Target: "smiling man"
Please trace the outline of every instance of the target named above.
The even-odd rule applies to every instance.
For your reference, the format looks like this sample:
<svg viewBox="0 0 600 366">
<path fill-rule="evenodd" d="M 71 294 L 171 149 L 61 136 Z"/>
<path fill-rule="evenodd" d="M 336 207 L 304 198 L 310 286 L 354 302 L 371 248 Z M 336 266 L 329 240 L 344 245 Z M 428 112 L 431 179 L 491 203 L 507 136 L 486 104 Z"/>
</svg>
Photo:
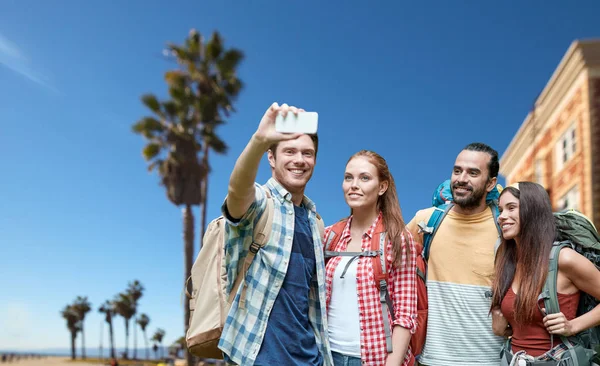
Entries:
<svg viewBox="0 0 600 366">
<path fill-rule="evenodd" d="M 318 149 L 318 139 L 316 135 L 278 133 L 275 129 L 275 120 L 278 114 L 300 113 L 304 110 L 274 103 L 265 113 L 256 131 L 237 161 L 230 178 L 228 195 L 222 208 L 226 220 L 225 259 L 229 283 L 233 284 L 239 274 L 239 269 L 251 246 L 255 226 L 267 207 L 267 200 L 272 200 L 274 210 L 272 231 L 266 245 L 259 249 L 245 277 L 246 303 L 240 302 L 242 285 L 237 290 L 218 345 L 228 361 L 241 365 L 332 365 L 326 326 L 324 260 L 317 214 L 313 202 L 304 195 L 305 188 L 313 173 Z M 263 187 L 255 183 L 259 162 L 266 151 L 273 175 Z"/>
<path fill-rule="evenodd" d="M 486 196 L 496 185 L 499 168 L 498 153 L 486 144 L 473 143 L 466 146 L 456 158 L 451 177 L 451 189 L 454 205 L 440 224 L 430 246 L 427 275 L 428 320 L 425 344 L 419 361 L 421 365 L 449 366 L 462 365 L 473 365 L 496 366 L 500 364 L 500 352 L 503 339 L 493 334 L 489 312 L 491 299 L 489 295 L 494 267 L 494 248 L 499 236 L 492 209 L 486 203 Z M 418 241 L 423 242 L 423 233 L 419 231 L 418 223 L 423 222 L 427 223 L 435 208 L 420 210 L 407 226 Z"/>
</svg>

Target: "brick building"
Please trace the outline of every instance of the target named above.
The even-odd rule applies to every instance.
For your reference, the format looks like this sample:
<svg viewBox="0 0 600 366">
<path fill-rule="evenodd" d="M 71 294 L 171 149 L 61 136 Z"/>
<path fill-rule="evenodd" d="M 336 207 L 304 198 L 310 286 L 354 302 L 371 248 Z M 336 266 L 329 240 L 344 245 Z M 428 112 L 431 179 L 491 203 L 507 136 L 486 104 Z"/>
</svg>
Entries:
<svg viewBox="0 0 600 366">
<path fill-rule="evenodd" d="M 507 185 L 517 181 L 534 181 L 543 185 L 549 193 L 554 209 L 575 208 L 587 215 L 600 229 L 600 39 L 594 40 L 579 40 L 572 43 L 545 87 L 501 158 L 500 165 L 500 172 L 506 179 Z"/>
</svg>

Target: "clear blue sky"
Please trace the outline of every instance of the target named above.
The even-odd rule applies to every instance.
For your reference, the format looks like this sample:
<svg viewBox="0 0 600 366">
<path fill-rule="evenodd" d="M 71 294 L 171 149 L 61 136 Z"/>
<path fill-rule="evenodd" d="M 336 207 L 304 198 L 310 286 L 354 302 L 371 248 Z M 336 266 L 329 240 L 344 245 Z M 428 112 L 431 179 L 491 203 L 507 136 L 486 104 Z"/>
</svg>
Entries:
<svg viewBox="0 0 600 366">
<path fill-rule="evenodd" d="M 236 106 L 238 111 L 219 132 L 231 147 L 227 155 L 212 158 L 209 216 L 217 217 L 234 161 L 255 129 L 262 114 L 272 101 L 285 102 L 318 112 L 321 144 L 315 173 L 307 191 L 328 224 L 348 213 L 341 191 L 343 168 L 348 157 L 360 149 L 374 149 L 386 158 L 395 177 L 406 221 L 419 209 L 429 205 L 431 193 L 439 182 L 449 177 L 456 153 L 469 142 L 484 141 L 503 153 L 534 101 L 574 38 L 600 37 L 600 2 L 592 0 L 569 3 L 562 1 L 437 1 L 424 5 L 413 2 L 378 2 L 216 1 L 201 5 L 199 1 L 58 1 L 4 0 L 0 6 L 0 153 L 3 158 L 0 185 L 0 345 L 4 348 L 38 349 L 69 346 L 69 336 L 59 310 L 78 295 L 87 295 L 95 307 L 86 320 L 86 346 L 98 348 L 101 318 L 95 309 L 123 289 L 129 280 L 138 279 L 147 287 L 138 309 L 151 317 L 150 329 L 165 328 L 167 345 L 183 333 L 181 296 L 183 275 L 181 210 L 168 201 L 156 175 L 148 173 L 141 155 L 142 138 L 131 133 L 131 125 L 147 113 L 138 98 L 148 92 L 165 95 L 164 72 L 173 66 L 160 55 L 167 41 L 181 43 L 193 26 L 204 35 L 219 29 L 227 44 L 242 49 L 246 56 L 239 72 L 246 85 Z M 115 331 L 117 346 L 124 345 L 123 321 L 118 318 Z M 258 180 L 265 181 L 269 175 L 266 162 L 261 168 Z"/>
</svg>

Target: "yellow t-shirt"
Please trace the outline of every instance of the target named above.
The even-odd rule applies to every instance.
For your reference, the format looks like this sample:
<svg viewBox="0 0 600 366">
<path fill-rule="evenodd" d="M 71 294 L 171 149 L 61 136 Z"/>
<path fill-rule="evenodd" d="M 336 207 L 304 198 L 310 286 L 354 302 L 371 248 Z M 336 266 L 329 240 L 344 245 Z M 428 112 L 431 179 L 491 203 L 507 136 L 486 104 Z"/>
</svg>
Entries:
<svg viewBox="0 0 600 366">
<path fill-rule="evenodd" d="M 490 208 L 480 213 L 472 215 L 463 215 L 450 210 L 439 227 L 430 247 L 430 254 L 428 264 L 428 279 L 438 281 L 465 284 L 486 286 L 490 287 L 494 268 L 494 249 L 498 239 L 498 233 Z M 427 224 L 434 208 L 429 208 L 418 212 L 413 220 L 406 226 L 421 244 L 423 239 L 423 234 L 418 232 L 418 223 L 422 221 Z"/>
<path fill-rule="evenodd" d="M 487 209 L 480 213 L 472 215 L 463 215 L 450 210 L 438 228 L 430 247 L 427 278 L 428 316 L 426 342 L 420 362 L 425 365 L 447 366 L 464 365 L 479 365 L 494 366 L 499 365 L 499 354 L 503 338 L 493 335 L 489 313 L 491 299 L 489 298 L 494 268 L 494 253 L 499 237 L 491 209 Z M 418 212 L 407 226 L 415 238 L 422 243 L 424 234 L 418 232 L 418 223 L 423 221 L 426 226 L 434 208 L 429 208 Z"/>
</svg>

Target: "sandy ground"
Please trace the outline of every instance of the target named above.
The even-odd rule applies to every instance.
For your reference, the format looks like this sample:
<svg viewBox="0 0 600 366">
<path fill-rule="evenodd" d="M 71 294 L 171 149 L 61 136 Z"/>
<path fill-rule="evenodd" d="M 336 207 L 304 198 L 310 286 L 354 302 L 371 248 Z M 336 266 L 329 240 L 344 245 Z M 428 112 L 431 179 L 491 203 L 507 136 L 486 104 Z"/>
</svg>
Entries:
<svg viewBox="0 0 600 366">
<path fill-rule="evenodd" d="M 70 362 L 68 358 L 62 357 L 46 357 L 48 358 L 36 359 L 21 359 L 17 361 L 2 363 L 0 361 L 0 365 L 5 366 L 3 365 L 12 366 L 12 365 L 19 366 L 89 366 L 93 365 L 95 366 L 99 366 L 99 364 L 90 363 L 84 362 Z"/>
<path fill-rule="evenodd" d="M 99 363 L 93 363 L 80 361 L 74 362 L 70 361 L 70 358 L 64 357 L 46 357 L 48 358 L 36 359 L 21 359 L 21 360 L 3 363 L 2 363 L 0 359 L 0 366 L 68 366 L 103 366 Z M 181 359 L 175 361 L 175 366 L 185 366 L 186 364 L 185 360 Z M 207 364 L 200 362 L 198 366 L 204 365 L 217 366 L 214 364 Z M 108 359 L 104 365 L 108 365 L 109 363 Z M 224 363 L 220 363 L 219 365 L 224 365 Z"/>
</svg>

